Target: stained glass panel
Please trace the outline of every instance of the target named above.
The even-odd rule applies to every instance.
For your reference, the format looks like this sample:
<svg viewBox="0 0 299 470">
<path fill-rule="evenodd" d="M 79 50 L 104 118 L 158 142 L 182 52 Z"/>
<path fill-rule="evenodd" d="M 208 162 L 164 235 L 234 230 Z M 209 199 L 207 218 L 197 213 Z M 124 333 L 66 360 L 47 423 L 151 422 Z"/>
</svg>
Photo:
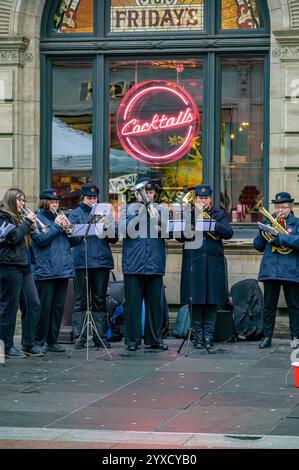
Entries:
<svg viewBox="0 0 299 470">
<path fill-rule="evenodd" d="M 53 31 L 57 33 L 88 33 L 93 32 L 93 0 L 61 0 L 58 4 L 54 15 L 53 22 Z"/>
<path fill-rule="evenodd" d="M 153 31 L 158 32 L 204 30 L 204 0 L 112 0 L 111 5 L 111 32 L 136 32 Z"/>
<path fill-rule="evenodd" d="M 261 11 L 258 0 L 222 0 L 222 7 L 221 28 L 227 30 L 247 30 L 258 29 L 263 27 L 263 21 Z"/>
</svg>

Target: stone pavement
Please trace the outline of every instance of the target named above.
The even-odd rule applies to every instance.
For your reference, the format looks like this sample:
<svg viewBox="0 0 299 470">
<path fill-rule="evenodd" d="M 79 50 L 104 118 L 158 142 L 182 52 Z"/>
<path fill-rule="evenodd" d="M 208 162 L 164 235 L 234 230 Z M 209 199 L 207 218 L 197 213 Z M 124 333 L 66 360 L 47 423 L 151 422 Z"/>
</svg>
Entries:
<svg viewBox="0 0 299 470">
<path fill-rule="evenodd" d="M 190 348 L 188 357 L 185 357 L 185 345 L 179 355 L 177 350 L 182 341 L 171 337 L 165 340 L 169 347 L 168 351 L 162 352 L 146 349 L 130 352 L 126 351 L 122 343 L 113 343 L 111 351 L 112 361 L 104 350 L 91 349 L 88 363 L 85 350 L 74 350 L 70 358 L 67 353 L 48 353 L 42 358 L 30 358 L 8 361 L 0 366 L 0 448 L 99 448 L 103 449 L 152 448 L 299 448 L 299 388 L 295 388 L 293 373 L 290 367 L 290 348 L 288 339 L 274 339 L 271 350 L 258 350 L 258 342 L 217 343 L 211 353 Z M 66 345 L 68 352 L 72 350 L 70 345 Z"/>
</svg>

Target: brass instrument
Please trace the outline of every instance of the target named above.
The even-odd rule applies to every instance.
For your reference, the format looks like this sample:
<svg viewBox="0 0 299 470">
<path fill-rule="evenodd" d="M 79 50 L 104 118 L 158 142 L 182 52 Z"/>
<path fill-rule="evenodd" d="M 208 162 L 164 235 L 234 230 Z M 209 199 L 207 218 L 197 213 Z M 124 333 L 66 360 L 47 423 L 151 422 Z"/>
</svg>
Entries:
<svg viewBox="0 0 299 470">
<path fill-rule="evenodd" d="M 212 220 L 212 218 L 204 209 L 204 204 L 197 202 L 196 199 L 195 192 L 193 191 L 189 191 L 182 199 L 182 203 L 186 204 L 190 203 L 192 205 L 197 209 L 198 213 L 197 220 L 201 220 L 202 221 L 204 219 L 208 220 Z M 214 240 L 220 240 L 220 237 L 211 232 L 207 232 L 208 235 Z"/>
<path fill-rule="evenodd" d="M 158 209 L 153 205 L 152 201 L 149 200 L 147 195 L 145 189 L 147 182 L 143 182 L 138 184 L 134 187 L 134 189 L 141 197 L 145 205 L 151 219 L 153 219 L 158 220 L 159 214 Z"/>
<path fill-rule="evenodd" d="M 263 200 L 264 198 L 260 199 L 255 205 L 249 212 L 250 213 L 260 213 L 267 219 L 268 219 L 271 224 L 272 227 L 279 233 L 289 235 L 288 231 L 283 227 L 279 224 L 278 220 L 271 215 L 265 208 L 263 205 Z M 272 251 L 276 251 L 281 254 L 286 255 L 292 252 L 294 250 L 291 248 L 283 246 L 279 247 L 274 247 L 273 245 L 272 250 Z M 265 238 L 267 242 L 271 243 L 274 239 L 271 234 L 269 234 L 266 232 L 262 232 L 262 236 Z"/>
<path fill-rule="evenodd" d="M 67 236 L 71 236 L 73 232 L 74 228 L 74 224 L 71 223 L 68 218 L 62 210 L 60 208 L 58 211 L 54 209 L 53 212 L 56 216 L 63 216 L 65 221 L 65 224 L 67 225 L 61 225 L 61 226 L 65 232 L 66 232 Z"/>
<path fill-rule="evenodd" d="M 36 222 L 34 225 L 34 231 L 38 233 L 42 232 L 45 233 L 49 231 L 49 227 L 47 226 L 41 221 L 36 216 Z M 21 212 L 21 218 L 24 220 L 29 214 L 33 214 L 36 215 L 31 210 L 27 208 L 23 208 Z"/>
</svg>

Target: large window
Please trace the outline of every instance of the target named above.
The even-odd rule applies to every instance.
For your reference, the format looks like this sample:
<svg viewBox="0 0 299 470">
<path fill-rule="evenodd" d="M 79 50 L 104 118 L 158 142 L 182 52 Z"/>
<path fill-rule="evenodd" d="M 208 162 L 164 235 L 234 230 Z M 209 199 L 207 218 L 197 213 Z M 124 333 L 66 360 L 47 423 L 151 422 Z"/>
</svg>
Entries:
<svg viewBox="0 0 299 470">
<path fill-rule="evenodd" d="M 256 220 L 248 212 L 253 202 L 264 196 L 267 206 L 268 116 L 268 57 L 270 46 L 269 22 L 266 2 L 258 0 L 125 0 L 55 0 L 46 2 L 41 40 L 42 85 L 41 187 L 54 186 L 62 195 L 64 208 L 76 207 L 80 188 L 85 182 L 92 181 L 99 185 L 102 199 L 114 202 L 120 194 L 126 193 L 128 198 L 138 176 L 147 175 L 155 180 L 159 187 L 159 199 L 167 203 L 178 200 L 182 194 L 203 181 L 212 185 L 215 204 L 224 206 L 234 224 L 250 224 Z"/>
<path fill-rule="evenodd" d="M 196 186 L 202 181 L 202 123 L 203 101 L 203 75 L 202 62 L 198 59 L 183 59 L 179 60 L 145 60 L 112 62 L 110 70 L 110 188 L 111 196 L 119 194 L 133 186 L 137 177 L 147 175 L 156 181 L 157 185 L 161 190 L 159 199 L 167 201 L 172 200 L 185 189 Z M 185 90 L 193 99 L 199 111 L 199 128 L 190 148 L 180 159 L 170 163 L 146 164 L 130 155 L 122 148 L 116 128 L 116 114 L 122 101 L 129 89 L 135 85 L 154 80 L 160 83 L 177 84 Z M 149 150 L 162 155 L 176 149 L 182 139 L 185 132 L 181 126 L 161 129 L 160 138 L 156 131 L 146 134 L 146 145 Z M 150 123 L 153 115 L 166 116 L 176 115 L 176 111 L 173 107 L 173 101 L 168 102 L 166 94 L 156 96 L 151 91 L 148 106 L 149 111 L 146 118 Z M 155 103 L 155 99 L 160 101 Z"/>
<path fill-rule="evenodd" d="M 263 179 L 264 175 L 263 166 L 263 154 L 264 134 L 263 130 L 264 114 L 264 87 L 263 83 L 264 65 L 263 59 L 256 58 L 244 59 L 222 59 L 222 99 L 221 122 L 221 194 L 222 204 L 231 216 L 231 222 L 251 222 L 256 216 L 248 212 L 263 195 Z"/>
</svg>

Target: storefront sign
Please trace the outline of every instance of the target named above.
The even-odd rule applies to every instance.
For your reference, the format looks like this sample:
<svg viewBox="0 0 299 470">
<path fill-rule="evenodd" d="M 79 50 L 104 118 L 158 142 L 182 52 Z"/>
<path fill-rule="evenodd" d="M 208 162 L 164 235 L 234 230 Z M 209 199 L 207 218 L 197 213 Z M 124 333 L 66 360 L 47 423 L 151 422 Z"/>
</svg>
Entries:
<svg viewBox="0 0 299 470">
<path fill-rule="evenodd" d="M 202 30 L 203 26 L 204 8 L 202 0 L 190 0 L 186 2 L 183 0 L 136 0 L 128 2 L 124 5 L 116 0 L 113 0 L 111 12 L 111 32 L 118 32 L 153 31 L 167 31 Z"/>
<path fill-rule="evenodd" d="M 179 160 L 190 150 L 198 133 L 199 123 L 199 114 L 196 104 L 191 96 L 185 89 L 173 82 L 153 80 L 139 83 L 133 86 L 125 96 L 119 106 L 116 119 L 117 131 L 120 142 L 125 151 L 135 159 L 148 164 L 163 164 Z"/>
</svg>

